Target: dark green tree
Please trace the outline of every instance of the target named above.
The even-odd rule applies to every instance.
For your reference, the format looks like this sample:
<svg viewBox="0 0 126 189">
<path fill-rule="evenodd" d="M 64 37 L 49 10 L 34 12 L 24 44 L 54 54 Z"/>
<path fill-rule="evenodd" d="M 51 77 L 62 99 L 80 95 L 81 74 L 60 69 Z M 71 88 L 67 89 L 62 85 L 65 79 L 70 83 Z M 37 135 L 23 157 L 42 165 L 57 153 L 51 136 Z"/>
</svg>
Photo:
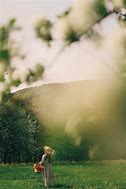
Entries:
<svg viewBox="0 0 126 189">
<path fill-rule="evenodd" d="M 34 162 L 39 160 L 41 155 L 41 151 L 43 140 L 43 135 L 42 137 L 43 132 L 43 128 L 42 128 L 32 112 L 27 112 L 21 105 L 20 103 L 20 106 L 16 104 L 16 105 L 4 104 L 3 108 L 1 105 L 0 118 L 0 161 L 5 163 L 18 162 L 16 163 L 25 162 Z"/>
</svg>

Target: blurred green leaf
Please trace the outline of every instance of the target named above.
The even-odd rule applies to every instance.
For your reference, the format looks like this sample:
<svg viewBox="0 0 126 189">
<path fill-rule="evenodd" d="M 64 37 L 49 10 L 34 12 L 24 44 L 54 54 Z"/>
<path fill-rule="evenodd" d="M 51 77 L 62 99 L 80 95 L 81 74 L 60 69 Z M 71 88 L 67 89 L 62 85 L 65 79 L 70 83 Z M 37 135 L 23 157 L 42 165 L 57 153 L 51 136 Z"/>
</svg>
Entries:
<svg viewBox="0 0 126 189">
<path fill-rule="evenodd" d="M 13 80 L 11 81 L 11 85 L 17 87 L 21 84 L 21 80 L 19 79 L 15 80 Z"/>
<path fill-rule="evenodd" d="M 1 43 L 5 40 L 7 39 L 8 35 L 8 34 L 5 27 L 3 26 L 1 26 L 0 29 L 0 43 Z"/>
<path fill-rule="evenodd" d="M 65 42 L 66 40 L 67 44 L 71 44 L 72 43 L 80 40 L 80 36 L 76 33 L 78 32 L 75 32 L 71 27 L 67 32 L 65 38 Z"/>
<path fill-rule="evenodd" d="M 10 60 L 10 55 L 9 50 L 5 49 L 6 50 L 0 50 L 0 60 L 3 60 L 8 62 L 9 58 Z"/>
<path fill-rule="evenodd" d="M 13 18 L 9 20 L 8 23 L 8 29 L 11 29 L 9 30 L 13 29 L 14 26 L 16 22 L 16 20 L 17 19 Z"/>
<path fill-rule="evenodd" d="M 107 10 L 105 6 L 104 1 L 100 0 L 97 0 L 96 7 L 95 6 L 96 11 L 98 14 L 99 15 L 102 17 L 103 17 L 107 14 Z"/>
</svg>

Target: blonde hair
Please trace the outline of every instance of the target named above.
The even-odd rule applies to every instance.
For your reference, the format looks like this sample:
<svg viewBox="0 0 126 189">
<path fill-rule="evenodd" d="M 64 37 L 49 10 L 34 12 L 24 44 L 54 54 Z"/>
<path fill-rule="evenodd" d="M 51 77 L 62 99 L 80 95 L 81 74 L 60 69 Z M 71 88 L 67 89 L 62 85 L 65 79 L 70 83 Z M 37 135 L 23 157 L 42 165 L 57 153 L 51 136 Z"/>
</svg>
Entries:
<svg viewBox="0 0 126 189">
<path fill-rule="evenodd" d="M 52 148 L 49 146 L 44 146 L 44 148 L 43 148 L 45 152 L 45 153 L 50 154 L 52 153 Z"/>
<path fill-rule="evenodd" d="M 55 153 L 55 149 L 54 151 L 50 146 L 44 146 L 44 148 L 43 148 L 45 152 L 46 153 L 51 154 L 51 155 Z"/>
</svg>

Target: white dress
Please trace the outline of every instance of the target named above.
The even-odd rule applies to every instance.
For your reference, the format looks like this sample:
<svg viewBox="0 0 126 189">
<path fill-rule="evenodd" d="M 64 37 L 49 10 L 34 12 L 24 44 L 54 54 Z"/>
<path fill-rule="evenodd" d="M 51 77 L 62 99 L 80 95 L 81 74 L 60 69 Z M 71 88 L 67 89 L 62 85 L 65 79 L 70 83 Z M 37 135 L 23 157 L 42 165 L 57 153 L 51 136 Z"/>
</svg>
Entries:
<svg viewBox="0 0 126 189">
<path fill-rule="evenodd" d="M 53 184 L 53 179 L 51 165 L 51 155 L 43 154 L 42 159 L 41 157 L 41 162 L 39 162 L 43 165 L 44 165 L 43 175 L 44 177 L 44 185 L 47 186 L 52 186 Z"/>
</svg>

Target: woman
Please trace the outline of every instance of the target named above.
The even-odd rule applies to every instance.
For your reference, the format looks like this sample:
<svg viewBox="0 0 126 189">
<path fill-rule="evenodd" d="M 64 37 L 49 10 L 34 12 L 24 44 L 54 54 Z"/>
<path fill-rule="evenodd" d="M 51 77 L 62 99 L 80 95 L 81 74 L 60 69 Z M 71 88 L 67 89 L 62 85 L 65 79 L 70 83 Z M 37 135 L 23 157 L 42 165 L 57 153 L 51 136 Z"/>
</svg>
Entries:
<svg viewBox="0 0 126 189">
<path fill-rule="evenodd" d="M 52 148 L 48 146 L 44 146 L 44 154 L 43 154 L 41 159 L 40 164 L 44 166 L 43 172 L 44 180 L 44 185 L 48 187 L 53 185 L 53 179 L 51 167 L 52 157 L 53 152 Z"/>
</svg>

